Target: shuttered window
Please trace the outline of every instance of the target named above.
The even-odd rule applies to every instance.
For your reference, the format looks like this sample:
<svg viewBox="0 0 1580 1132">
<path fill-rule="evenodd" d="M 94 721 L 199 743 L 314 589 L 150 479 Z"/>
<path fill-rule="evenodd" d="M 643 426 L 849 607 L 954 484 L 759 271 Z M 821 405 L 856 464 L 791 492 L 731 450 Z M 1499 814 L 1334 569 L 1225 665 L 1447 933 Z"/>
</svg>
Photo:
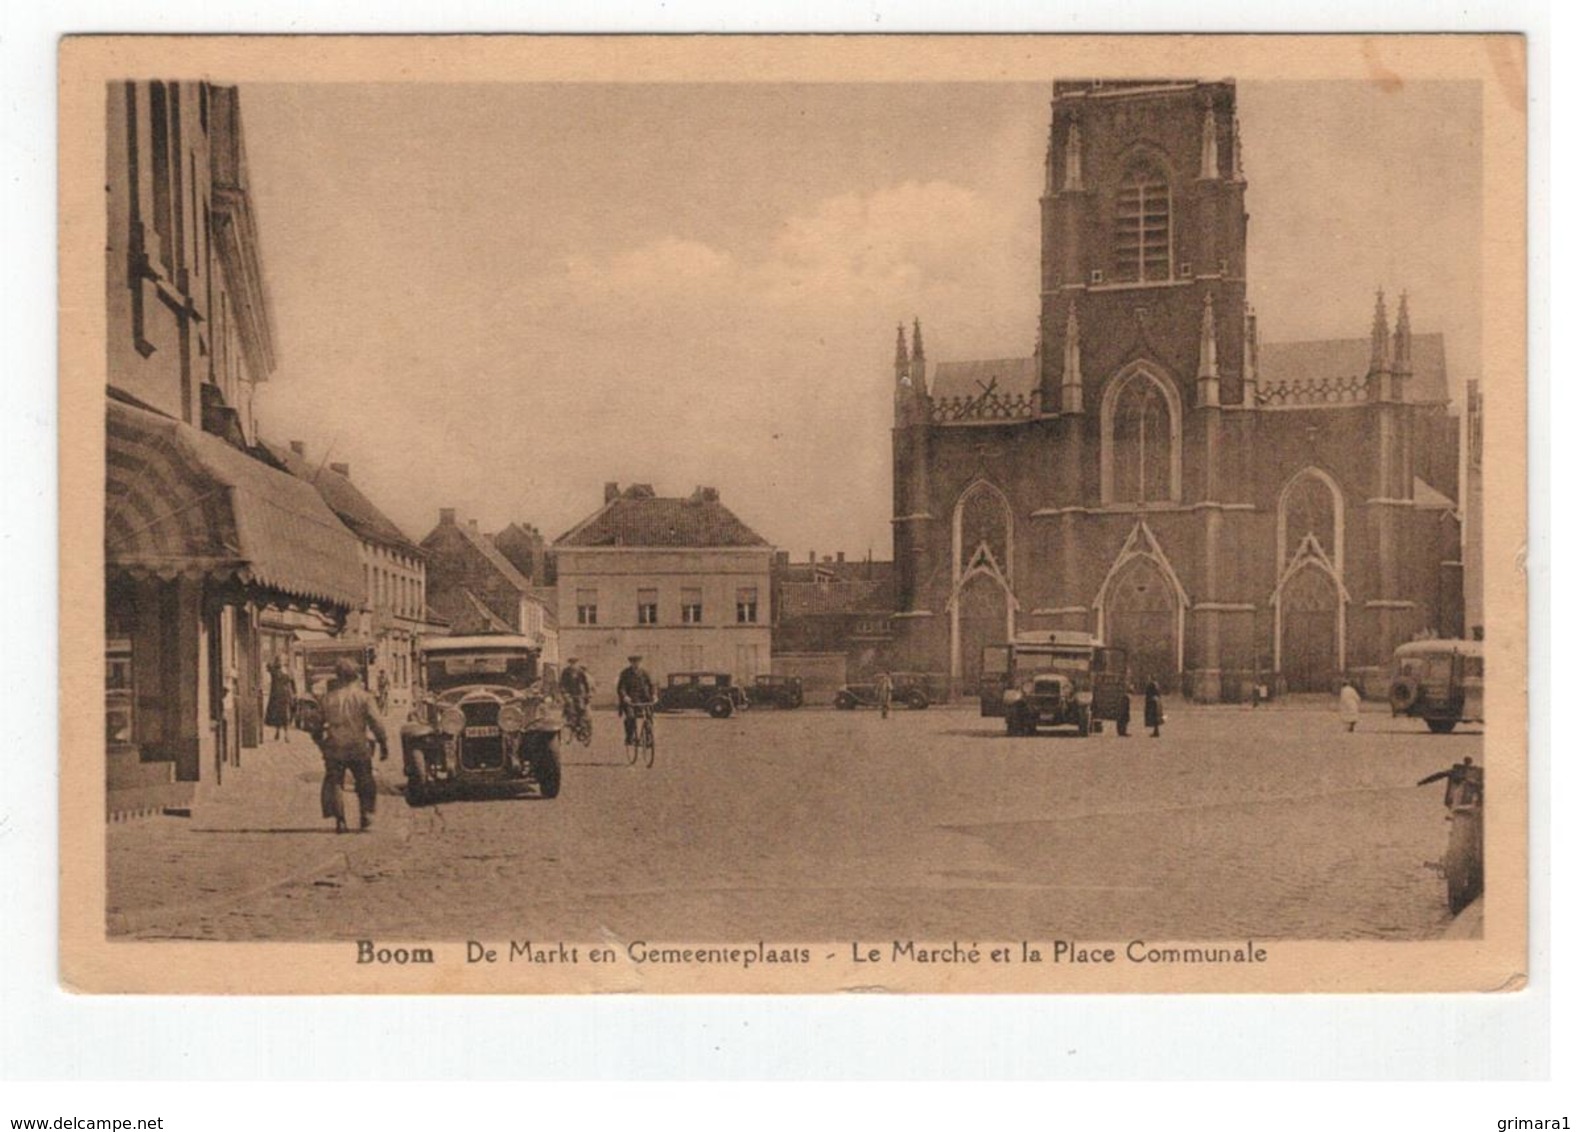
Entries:
<svg viewBox="0 0 1580 1132">
<path fill-rule="evenodd" d="M 1156 169 L 1148 165 L 1133 166 L 1121 183 L 1116 200 L 1113 275 L 1113 282 L 1142 282 L 1165 281 L 1172 277 L 1171 205 L 1168 183 Z"/>
</svg>

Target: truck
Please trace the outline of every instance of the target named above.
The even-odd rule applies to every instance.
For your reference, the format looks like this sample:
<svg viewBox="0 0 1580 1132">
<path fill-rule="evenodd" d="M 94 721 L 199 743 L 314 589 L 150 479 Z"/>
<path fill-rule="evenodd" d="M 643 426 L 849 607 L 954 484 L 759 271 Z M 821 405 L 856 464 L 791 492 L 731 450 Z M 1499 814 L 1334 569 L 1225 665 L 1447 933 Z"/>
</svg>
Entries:
<svg viewBox="0 0 1580 1132">
<path fill-rule="evenodd" d="M 1123 725 L 1129 717 L 1128 658 L 1125 649 L 1102 644 L 1092 633 L 1068 630 L 1047 630 L 1018 633 L 1012 641 L 984 648 L 980 689 L 980 715 L 1004 718 L 1009 736 L 1032 736 L 1041 727 L 1073 727 L 1083 737 L 1100 728 L 1104 719 Z"/>
</svg>

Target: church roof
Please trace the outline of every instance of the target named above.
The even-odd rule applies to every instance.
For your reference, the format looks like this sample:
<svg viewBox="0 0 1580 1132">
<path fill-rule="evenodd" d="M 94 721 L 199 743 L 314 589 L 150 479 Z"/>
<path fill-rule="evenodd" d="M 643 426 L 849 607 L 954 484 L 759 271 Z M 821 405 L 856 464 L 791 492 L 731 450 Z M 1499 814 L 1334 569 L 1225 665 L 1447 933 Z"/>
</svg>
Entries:
<svg viewBox="0 0 1580 1132">
<path fill-rule="evenodd" d="M 716 491 L 700 489 L 688 498 L 656 497 L 646 485 L 635 485 L 607 503 L 592 516 L 556 540 L 556 547 L 686 547 L 697 548 L 754 547 L 769 548 L 769 544 L 720 502 Z"/>
<path fill-rule="evenodd" d="M 990 388 L 1000 396 L 1031 395 L 1039 386 L 1039 376 L 1035 357 L 943 362 L 935 366 L 929 392 L 934 401 L 958 397 L 968 400 L 980 397 Z"/>
<path fill-rule="evenodd" d="M 1286 383 L 1293 385 L 1339 378 L 1363 378 L 1370 367 L 1371 343 L 1366 337 L 1277 343 L 1261 342 L 1258 348 L 1258 381 L 1263 385 Z M 1415 403 L 1440 403 L 1448 401 L 1444 339 L 1440 333 L 1411 335 L 1412 376 L 1405 384 L 1405 399 Z"/>
</svg>

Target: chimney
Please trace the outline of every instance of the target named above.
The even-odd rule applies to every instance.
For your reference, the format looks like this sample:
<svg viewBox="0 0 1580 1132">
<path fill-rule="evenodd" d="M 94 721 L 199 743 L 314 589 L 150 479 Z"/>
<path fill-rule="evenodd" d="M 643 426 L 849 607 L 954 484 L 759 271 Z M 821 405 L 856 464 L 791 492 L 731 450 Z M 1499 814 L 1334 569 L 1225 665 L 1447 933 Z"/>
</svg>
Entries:
<svg viewBox="0 0 1580 1132">
<path fill-rule="evenodd" d="M 350 476 L 349 464 L 342 462 L 332 462 L 328 465 L 331 471 L 349 480 Z"/>
<path fill-rule="evenodd" d="M 809 550 L 808 555 L 808 563 L 814 565 L 817 563 L 817 556 L 815 550 Z"/>
<path fill-rule="evenodd" d="M 620 493 L 619 483 L 615 482 L 606 482 L 604 486 L 604 500 L 605 504 L 612 502 L 619 497 Z"/>
<path fill-rule="evenodd" d="M 845 552 L 841 551 L 836 554 L 836 560 L 838 564 L 845 564 Z"/>
<path fill-rule="evenodd" d="M 472 518 L 467 521 L 467 525 L 469 530 L 475 533 L 478 532 L 478 523 L 476 519 Z"/>
<path fill-rule="evenodd" d="M 456 524 L 456 509 L 452 508 L 441 508 L 439 511 L 439 522 L 441 525 L 452 526 Z"/>
<path fill-rule="evenodd" d="M 299 440 L 290 440 L 289 447 L 294 454 L 305 458 L 306 454 L 304 441 Z"/>
</svg>

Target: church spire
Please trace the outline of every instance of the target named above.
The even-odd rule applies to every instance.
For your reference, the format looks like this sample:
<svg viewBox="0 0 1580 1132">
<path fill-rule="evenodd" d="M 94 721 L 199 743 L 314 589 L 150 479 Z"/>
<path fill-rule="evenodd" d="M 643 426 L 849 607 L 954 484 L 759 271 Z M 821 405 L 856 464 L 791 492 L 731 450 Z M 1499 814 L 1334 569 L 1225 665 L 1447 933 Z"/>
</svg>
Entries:
<svg viewBox="0 0 1580 1132">
<path fill-rule="evenodd" d="M 909 382 L 908 356 L 903 324 L 898 324 L 895 359 L 895 371 L 897 383 L 904 384 Z"/>
<path fill-rule="evenodd" d="M 1402 292 L 1399 299 L 1398 312 L 1395 326 L 1393 354 L 1393 370 L 1396 375 L 1407 376 L 1412 372 L 1411 347 L 1412 340 L 1408 308 L 1408 292 Z"/>
<path fill-rule="evenodd" d="M 1389 339 L 1386 308 L 1382 289 L 1378 287 L 1376 297 L 1371 337 L 1371 356 L 1368 374 L 1375 375 L 1385 372 L 1389 365 L 1388 347 Z"/>
<path fill-rule="evenodd" d="M 913 335 L 911 359 L 913 364 L 913 381 L 922 376 L 921 364 L 925 361 L 921 326 L 918 319 L 913 320 Z"/>
<path fill-rule="evenodd" d="M 1199 343 L 1199 360 L 1197 378 L 1197 404 L 1205 406 L 1219 405 L 1219 371 L 1218 367 L 1215 318 L 1212 298 L 1212 294 L 1209 290 L 1204 296 Z"/>
</svg>

